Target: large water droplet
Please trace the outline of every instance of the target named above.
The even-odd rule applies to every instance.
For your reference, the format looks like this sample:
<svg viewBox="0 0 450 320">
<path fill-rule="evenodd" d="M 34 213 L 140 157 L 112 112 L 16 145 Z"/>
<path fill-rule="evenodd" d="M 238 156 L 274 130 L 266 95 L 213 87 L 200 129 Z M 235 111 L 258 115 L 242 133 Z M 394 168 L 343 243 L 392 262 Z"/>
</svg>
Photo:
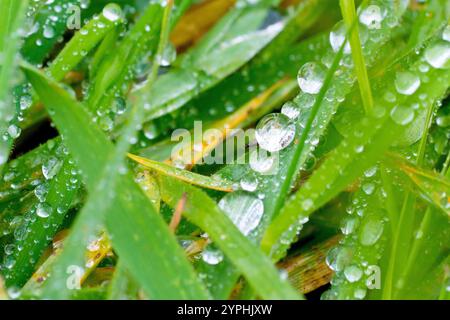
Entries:
<svg viewBox="0 0 450 320">
<path fill-rule="evenodd" d="M 330 33 L 329 40 L 331 45 L 334 52 L 338 52 L 340 48 L 346 39 L 346 34 L 347 32 L 345 24 L 342 20 L 336 24 L 333 28 Z M 347 41 L 344 48 L 344 52 L 345 54 L 349 54 L 351 52 L 351 48 L 349 42 Z"/>
<path fill-rule="evenodd" d="M 282 114 L 274 113 L 275 114 L 270 114 L 261 119 L 256 128 L 255 136 L 258 143 L 261 148 L 270 152 L 275 152 L 283 149 L 287 147 L 293 140 L 295 136 L 295 125 L 291 123 L 288 117 Z"/>
<path fill-rule="evenodd" d="M 170 43 L 168 43 L 159 59 L 158 59 L 161 66 L 166 67 L 170 66 L 176 58 L 177 54 L 175 47 Z"/>
<path fill-rule="evenodd" d="M 252 192 L 256 190 L 258 186 L 258 181 L 256 178 L 256 177 L 251 176 L 247 176 L 243 178 L 242 178 L 240 182 L 241 188 L 246 191 Z"/>
<path fill-rule="evenodd" d="M 428 48 L 425 52 L 425 59 L 429 64 L 435 68 L 441 69 L 445 69 L 450 67 L 450 62 L 449 64 L 450 56 L 450 42 L 440 42 Z"/>
<path fill-rule="evenodd" d="M 345 247 L 338 247 L 331 249 L 328 253 L 326 258 L 326 262 L 329 268 L 334 271 L 340 271 L 344 269 L 350 262 L 352 257 L 352 253 L 351 250 Z"/>
<path fill-rule="evenodd" d="M 236 191 L 228 194 L 219 201 L 219 206 L 227 215 L 240 231 L 245 235 L 247 235 L 258 227 L 264 212 L 264 205 L 262 201 L 248 192 L 242 191 Z"/>
<path fill-rule="evenodd" d="M 361 229 L 361 231 L 359 235 L 360 241 L 362 245 L 369 246 L 374 244 L 378 241 L 381 236 L 383 232 L 384 226 L 384 224 L 382 220 L 376 217 L 370 217 L 369 219 L 365 221 Z"/>
<path fill-rule="evenodd" d="M 362 11 L 359 19 L 361 23 L 365 25 L 370 29 L 380 29 L 381 27 L 381 23 L 385 15 L 385 11 L 384 13 L 381 8 L 377 5 L 370 5 Z"/>
<path fill-rule="evenodd" d="M 357 281 L 361 279 L 363 273 L 361 269 L 354 265 L 352 265 L 347 267 L 346 267 L 344 271 L 344 274 L 347 280 L 352 283 Z"/>
<path fill-rule="evenodd" d="M 359 221 L 357 218 L 353 217 L 347 217 L 349 218 L 345 218 L 342 223 L 341 230 L 344 235 L 346 235 L 350 234 L 354 232 L 359 223 Z"/>
<path fill-rule="evenodd" d="M 281 113 L 285 115 L 291 119 L 294 119 L 298 117 L 300 113 L 300 108 L 296 103 L 289 101 L 284 104 L 281 110 Z"/>
<path fill-rule="evenodd" d="M 109 3 L 111 4 L 106 5 L 103 10 L 103 16 L 107 19 L 113 22 L 114 22 L 122 18 L 123 14 L 123 13 L 119 5 L 113 3 Z"/>
<path fill-rule="evenodd" d="M 312 94 L 318 94 L 323 85 L 326 75 L 326 69 L 321 65 L 317 63 L 310 62 L 303 65 L 299 71 L 297 78 L 299 86 L 300 86 L 301 90 L 307 93 Z"/>
<path fill-rule="evenodd" d="M 413 109 L 405 106 L 397 106 L 392 109 L 390 114 L 393 121 L 398 124 L 401 125 L 405 125 L 409 123 L 413 120 L 415 115 Z"/>
<path fill-rule="evenodd" d="M 45 218 L 49 217 L 52 211 L 52 209 L 50 205 L 44 202 L 43 203 L 39 203 L 36 208 L 36 213 L 39 217 L 44 218 Z"/>
<path fill-rule="evenodd" d="M 59 171 L 62 165 L 62 161 L 58 160 L 59 159 L 52 157 L 54 158 L 50 158 L 47 162 L 42 165 L 42 172 L 45 178 L 48 179 L 52 179 Z"/>
<path fill-rule="evenodd" d="M 54 37 L 55 36 L 55 32 L 52 26 L 48 25 L 45 25 L 43 31 L 43 35 L 45 38 L 50 39 Z"/>
<path fill-rule="evenodd" d="M 255 171 L 262 174 L 269 174 L 273 173 L 276 169 L 278 164 L 277 162 L 278 158 L 276 154 L 270 154 L 266 151 L 262 149 L 256 149 L 252 151 L 251 150 L 249 159 L 250 163 L 250 167 Z"/>
<path fill-rule="evenodd" d="M 395 84 L 396 90 L 400 93 L 406 95 L 411 95 L 415 92 L 416 92 L 419 87 L 421 83 L 420 78 L 416 75 L 414 73 L 408 72 L 398 72 L 396 75 Z"/>
<path fill-rule="evenodd" d="M 21 133 L 21 128 L 16 125 L 13 124 L 9 126 L 7 131 L 11 138 L 15 139 L 19 137 Z"/>
<path fill-rule="evenodd" d="M 206 263 L 212 265 L 216 265 L 220 263 L 223 259 L 223 255 L 221 251 L 210 246 L 209 246 L 202 251 L 202 260 Z"/>
</svg>

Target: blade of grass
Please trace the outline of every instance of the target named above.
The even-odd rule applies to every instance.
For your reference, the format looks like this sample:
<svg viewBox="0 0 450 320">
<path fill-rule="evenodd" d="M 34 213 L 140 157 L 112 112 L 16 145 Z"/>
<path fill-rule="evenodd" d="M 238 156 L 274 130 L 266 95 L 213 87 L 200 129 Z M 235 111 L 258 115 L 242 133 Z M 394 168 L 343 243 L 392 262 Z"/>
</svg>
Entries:
<svg viewBox="0 0 450 320">
<path fill-rule="evenodd" d="M 226 192 L 233 192 L 233 183 L 222 179 L 216 179 L 194 173 L 184 170 L 173 167 L 170 165 L 144 158 L 131 154 L 129 154 L 128 157 L 141 165 L 156 171 L 162 174 L 170 176 L 181 180 L 194 185 L 209 189 Z"/>
<path fill-rule="evenodd" d="M 362 52 L 361 43 L 359 35 L 358 18 L 356 13 L 354 0 L 340 0 L 340 4 L 343 17 L 348 29 L 355 25 L 350 33 L 349 41 L 351 47 L 351 51 L 354 63 L 364 108 L 367 115 L 373 111 L 373 99 L 364 56 Z M 361 7 L 364 8 L 365 4 Z"/>
</svg>

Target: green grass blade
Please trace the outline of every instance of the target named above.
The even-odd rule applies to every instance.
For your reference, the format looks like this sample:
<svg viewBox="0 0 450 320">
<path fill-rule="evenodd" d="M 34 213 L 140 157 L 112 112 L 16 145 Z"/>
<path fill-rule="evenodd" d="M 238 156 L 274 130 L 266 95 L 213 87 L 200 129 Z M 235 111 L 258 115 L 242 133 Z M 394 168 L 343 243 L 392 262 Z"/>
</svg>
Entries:
<svg viewBox="0 0 450 320">
<path fill-rule="evenodd" d="M 360 90 L 363 103 L 366 113 L 371 113 L 373 110 L 373 99 L 364 57 L 362 52 L 361 43 L 359 35 L 358 18 L 356 14 L 354 0 L 340 0 L 341 9 L 344 20 L 349 30 L 355 24 L 353 29 L 350 34 L 349 40 L 351 48 L 353 60 L 355 65 L 355 69 L 358 80 Z"/>
<path fill-rule="evenodd" d="M 141 165 L 156 171 L 165 175 L 173 177 L 185 182 L 205 188 L 219 191 L 228 192 L 233 191 L 233 183 L 222 179 L 217 179 L 205 176 L 188 171 L 176 168 L 176 167 L 155 161 L 130 154 L 129 153 L 128 157 Z"/>
</svg>

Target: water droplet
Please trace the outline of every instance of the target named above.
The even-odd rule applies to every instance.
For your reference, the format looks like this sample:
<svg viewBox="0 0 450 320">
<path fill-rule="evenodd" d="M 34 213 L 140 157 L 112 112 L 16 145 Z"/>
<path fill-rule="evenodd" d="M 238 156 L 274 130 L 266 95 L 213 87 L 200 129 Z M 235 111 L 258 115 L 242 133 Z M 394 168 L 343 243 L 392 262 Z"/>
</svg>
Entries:
<svg viewBox="0 0 450 320">
<path fill-rule="evenodd" d="M 381 27 L 381 23 L 385 15 L 385 12 L 382 12 L 381 8 L 377 5 L 370 5 L 362 11 L 359 19 L 361 23 L 365 25 L 370 29 L 380 29 Z"/>
<path fill-rule="evenodd" d="M 158 129 L 154 122 L 149 122 L 143 125 L 143 132 L 146 138 L 150 140 L 151 140 L 155 139 L 158 135 L 159 134 Z"/>
<path fill-rule="evenodd" d="M 357 281 L 361 279 L 363 273 L 361 269 L 354 265 L 352 265 L 347 267 L 346 267 L 344 271 L 344 274 L 347 280 L 352 283 Z"/>
<path fill-rule="evenodd" d="M 25 110 L 29 108 L 32 104 L 32 97 L 29 95 L 24 95 L 20 97 L 20 108 L 21 110 Z"/>
<path fill-rule="evenodd" d="M 47 162 L 42 165 L 42 172 L 46 180 L 51 179 L 59 172 L 59 170 L 62 165 L 62 161 L 61 161 L 56 158 L 52 157 Z"/>
<path fill-rule="evenodd" d="M 177 54 L 175 47 L 174 48 L 173 44 L 169 43 L 164 49 L 164 50 L 162 54 L 159 58 L 158 60 L 160 65 L 163 67 L 167 67 L 171 65 L 176 58 Z"/>
<path fill-rule="evenodd" d="M 410 72 L 399 72 L 396 74 L 395 85 L 396 89 L 398 93 L 406 95 L 411 95 L 415 92 L 416 92 L 420 85 L 421 84 L 420 79 L 418 76 Z"/>
<path fill-rule="evenodd" d="M 19 298 L 21 294 L 20 288 L 16 287 L 10 287 L 7 289 L 7 293 L 9 297 L 9 298 L 15 300 Z"/>
<path fill-rule="evenodd" d="M 250 152 L 250 167 L 255 171 L 262 174 L 268 174 L 272 173 L 276 168 L 278 159 L 276 154 L 270 154 L 266 151 L 262 149 L 256 149 Z"/>
<path fill-rule="evenodd" d="M 306 211 L 310 210 L 313 206 L 314 204 L 313 200 L 308 198 L 309 199 L 305 199 L 302 203 L 302 209 Z"/>
<path fill-rule="evenodd" d="M 287 147 L 293 140 L 295 136 L 295 125 L 289 121 L 288 117 L 282 114 L 275 113 L 267 115 L 262 119 L 261 119 L 256 128 L 255 136 L 258 143 L 261 148 L 270 152 L 275 152 L 283 149 Z"/>
<path fill-rule="evenodd" d="M 301 90 L 307 93 L 314 94 L 318 94 L 322 87 L 326 76 L 326 69 L 321 65 L 317 63 L 310 62 L 303 65 L 299 71 L 297 78 L 299 86 L 300 86 Z"/>
<path fill-rule="evenodd" d="M 46 198 L 48 191 L 48 185 L 44 183 L 42 183 L 36 187 L 34 191 L 35 195 L 38 199 L 40 202 L 44 202 Z"/>
<path fill-rule="evenodd" d="M 365 221 L 361 229 L 361 231 L 359 237 L 360 241 L 362 245 L 369 246 L 374 244 L 378 241 L 382 234 L 383 233 L 384 225 L 383 221 L 381 219 L 374 217 L 370 217 L 369 219 Z"/>
<path fill-rule="evenodd" d="M 343 270 L 345 266 L 349 264 L 351 260 L 352 254 L 351 250 L 345 247 L 337 247 L 332 249 L 328 252 L 328 253 L 326 257 L 326 262 L 329 268 L 332 270 L 336 272 Z"/>
<path fill-rule="evenodd" d="M 36 212 L 37 216 L 42 217 L 40 218 L 45 218 L 49 217 L 52 211 L 52 209 L 50 205 L 44 202 L 43 203 L 39 203 L 36 208 Z"/>
<path fill-rule="evenodd" d="M 256 178 L 256 177 L 251 176 L 247 176 L 243 178 L 242 178 L 240 182 L 241 188 L 246 191 L 252 192 L 256 190 L 258 186 L 258 181 Z"/>
<path fill-rule="evenodd" d="M 122 18 L 123 14 L 121 9 L 119 5 L 113 3 L 109 3 L 111 4 L 106 5 L 103 10 L 103 16 L 107 19 L 113 22 L 114 22 Z"/>
<path fill-rule="evenodd" d="M 295 100 L 294 100 L 297 105 L 303 109 L 306 109 L 310 108 L 314 105 L 315 101 L 315 96 L 310 94 L 303 93 L 296 97 Z"/>
<path fill-rule="evenodd" d="M 295 119 L 298 117 L 300 113 L 300 109 L 298 105 L 293 102 L 289 101 L 284 104 L 281 110 L 281 113 L 285 115 L 291 119 Z"/>
<path fill-rule="evenodd" d="M 397 106 L 392 109 L 390 114 L 393 121 L 398 124 L 401 125 L 405 125 L 409 123 L 413 120 L 415 115 L 413 109 L 405 106 Z"/>
<path fill-rule="evenodd" d="M 354 296 L 356 299 L 360 299 L 361 300 L 365 298 L 367 291 L 367 290 L 363 288 L 361 289 L 356 289 L 354 292 Z"/>
<path fill-rule="evenodd" d="M 445 69 L 450 67 L 450 62 L 449 64 L 450 56 L 450 42 L 444 43 L 438 43 L 428 48 L 425 52 L 425 59 L 429 64 L 435 68 L 440 69 Z"/>
<path fill-rule="evenodd" d="M 55 36 L 55 32 L 52 26 L 48 25 L 45 25 L 43 29 L 43 35 L 45 38 L 50 39 L 54 37 Z"/>
<path fill-rule="evenodd" d="M 345 23 L 342 21 L 336 24 L 333 28 L 330 33 L 329 40 L 331 45 L 334 52 L 338 52 L 340 48 L 346 39 L 346 32 L 347 34 Z M 351 48 L 349 42 L 347 41 L 344 48 L 344 52 L 345 54 L 349 54 L 351 52 Z"/>
<path fill-rule="evenodd" d="M 9 126 L 7 131 L 11 138 L 15 139 L 19 137 L 21 133 L 21 128 L 20 128 L 16 125 L 13 124 Z"/>
<path fill-rule="evenodd" d="M 367 183 L 363 184 L 362 188 L 365 194 L 366 193 L 367 195 L 371 195 L 375 189 L 375 185 L 372 183 Z"/>
<path fill-rule="evenodd" d="M 353 217 L 347 217 L 349 218 L 345 218 L 342 223 L 341 230 L 344 235 L 348 235 L 354 232 L 358 225 L 359 225 L 359 221 L 357 218 Z"/>
<path fill-rule="evenodd" d="M 221 251 L 211 247 L 209 246 L 203 250 L 201 255 L 204 262 L 211 265 L 216 265 L 220 263 L 223 259 L 223 255 Z"/>
<path fill-rule="evenodd" d="M 438 126 L 443 127 L 449 127 L 450 125 L 450 115 L 445 115 L 447 116 L 440 116 L 436 118 L 436 122 Z"/>
<path fill-rule="evenodd" d="M 228 194 L 221 199 L 218 206 L 223 210 L 240 231 L 245 235 L 247 235 L 258 227 L 264 212 L 264 205 L 262 201 L 248 192 L 242 191 L 236 191 Z"/>
</svg>

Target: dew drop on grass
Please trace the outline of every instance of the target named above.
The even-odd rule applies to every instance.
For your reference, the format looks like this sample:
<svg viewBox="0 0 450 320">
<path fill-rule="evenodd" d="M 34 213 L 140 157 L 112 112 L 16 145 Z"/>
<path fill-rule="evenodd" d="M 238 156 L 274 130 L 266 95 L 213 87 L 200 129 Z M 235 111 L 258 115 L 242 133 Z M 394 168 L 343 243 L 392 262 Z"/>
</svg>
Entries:
<svg viewBox="0 0 450 320">
<path fill-rule="evenodd" d="M 271 155 L 266 151 L 261 149 L 259 150 L 256 149 L 250 152 L 250 165 L 251 169 L 257 172 L 262 174 L 266 174 L 270 173 L 275 169 L 277 164 L 276 162 L 277 158 L 276 155 Z"/>
<path fill-rule="evenodd" d="M 334 52 L 338 52 L 340 48 L 346 39 L 346 35 L 347 31 L 346 30 L 345 23 L 342 21 L 336 24 L 331 31 L 329 36 L 329 40 L 331 45 Z M 344 48 L 344 52 L 345 54 L 349 54 L 351 52 L 351 48 L 349 42 L 347 41 Z"/>
<path fill-rule="evenodd" d="M 330 269 L 336 272 L 343 270 L 350 262 L 351 260 L 352 254 L 351 250 L 345 247 L 335 247 L 329 251 L 326 257 L 326 263 Z"/>
<path fill-rule="evenodd" d="M 42 165 L 42 172 L 46 180 L 51 179 L 60 171 L 58 170 L 62 167 L 62 163 L 61 161 L 54 157 L 51 157 L 47 162 Z"/>
<path fill-rule="evenodd" d="M 362 188 L 365 194 L 366 193 L 367 195 L 371 195 L 374 191 L 375 189 L 375 185 L 372 183 L 368 182 L 368 183 L 363 184 Z"/>
<path fill-rule="evenodd" d="M 365 298 L 367 291 L 367 290 L 363 288 L 361 289 L 356 289 L 354 292 L 354 296 L 356 299 L 360 299 L 361 300 Z"/>
<path fill-rule="evenodd" d="M 104 7 L 103 12 L 102 12 L 104 17 L 110 21 L 114 22 L 117 21 L 122 18 L 123 13 L 119 5 L 112 3 L 110 3 Z"/>
<path fill-rule="evenodd" d="M 7 293 L 10 299 L 15 300 L 19 298 L 20 298 L 21 292 L 19 288 L 12 286 L 14 287 L 10 287 L 7 289 Z"/>
<path fill-rule="evenodd" d="M 344 235 L 348 235 L 354 232 L 357 227 L 359 223 L 359 221 L 357 218 L 353 217 L 349 217 L 344 219 L 341 225 L 341 230 Z"/>
<path fill-rule="evenodd" d="M 264 212 L 264 205 L 262 201 L 255 196 L 245 191 L 235 191 L 237 192 L 230 193 L 226 195 L 220 200 L 219 205 L 220 209 L 222 209 L 241 232 L 245 235 L 247 235 L 258 227 Z"/>
<path fill-rule="evenodd" d="M 281 113 L 285 115 L 291 119 L 295 119 L 299 116 L 300 112 L 300 110 L 299 106 L 295 103 L 291 101 L 289 101 L 284 104 L 281 110 Z"/>
<path fill-rule="evenodd" d="M 383 13 L 381 8 L 377 5 L 370 5 L 362 11 L 360 15 L 360 22 L 365 25 L 370 29 L 380 29 L 381 27 L 381 23 L 385 15 L 385 13 Z"/>
<path fill-rule="evenodd" d="M 405 106 L 397 106 L 392 109 L 390 114 L 393 121 L 398 124 L 401 125 L 406 125 L 413 121 L 415 115 L 413 109 Z"/>
<path fill-rule="evenodd" d="M 145 124 L 144 123 L 143 130 L 144 135 L 147 139 L 151 140 L 155 139 L 158 136 L 159 132 L 154 122 L 149 122 Z"/>
<path fill-rule="evenodd" d="M 21 133 L 21 128 L 14 124 L 13 124 L 9 126 L 7 131 L 11 138 L 15 139 L 19 137 Z"/>
<path fill-rule="evenodd" d="M 44 183 L 42 183 L 35 188 L 34 192 L 36 197 L 38 198 L 39 202 L 44 202 L 46 198 L 48 191 L 48 185 Z"/>
<path fill-rule="evenodd" d="M 305 199 L 302 203 L 302 209 L 306 211 L 310 210 L 313 207 L 314 203 L 312 199 Z"/>
<path fill-rule="evenodd" d="M 251 176 L 247 176 L 243 178 L 242 178 L 240 182 L 240 185 L 242 189 L 249 192 L 253 192 L 257 189 L 258 185 L 258 181 L 256 177 Z"/>
<path fill-rule="evenodd" d="M 6 255 L 10 255 L 14 252 L 15 248 L 15 245 L 13 244 L 9 244 L 5 246 L 4 249 Z"/>
<path fill-rule="evenodd" d="M 223 254 L 221 251 L 210 246 L 209 246 L 203 250 L 201 255 L 204 262 L 211 265 L 216 265 L 220 263 L 223 259 Z"/>
<path fill-rule="evenodd" d="M 361 269 L 354 265 L 352 265 L 347 267 L 346 267 L 344 271 L 344 274 L 347 280 L 352 283 L 357 281 L 361 279 L 363 273 Z"/>
<path fill-rule="evenodd" d="M 168 43 L 166 47 L 164 49 L 162 55 L 158 58 L 159 64 L 163 67 L 167 67 L 171 65 L 176 58 L 177 54 L 175 47 L 170 43 Z"/>
<path fill-rule="evenodd" d="M 300 108 L 304 109 L 308 109 L 312 107 L 314 105 L 315 101 L 315 96 L 313 95 L 304 93 L 296 97 L 294 101 Z"/>
<path fill-rule="evenodd" d="M 290 145 L 293 140 L 295 136 L 295 127 L 294 123 L 290 122 L 289 118 L 283 114 L 277 113 L 267 115 L 261 119 L 256 128 L 255 136 L 258 143 L 261 148 L 270 152 L 275 152 L 283 149 Z"/>
<path fill-rule="evenodd" d="M 382 220 L 378 219 L 375 217 L 371 217 L 365 221 L 362 227 L 360 232 L 359 237 L 361 244 L 365 246 L 369 246 L 374 244 L 378 241 L 382 234 L 384 229 L 384 224 Z"/>
<path fill-rule="evenodd" d="M 36 208 L 36 212 L 37 216 L 42 217 L 40 218 L 45 218 L 49 217 L 52 211 L 52 207 L 48 204 L 44 202 L 40 203 L 39 203 Z"/>
<path fill-rule="evenodd" d="M 428 48 L 425 52 L 425 60 L 433 67 L 439 69 L 445 69 L 450 67 L 450 62 L 449 64 L 450 56 L 450 42 L 441 42 L 436 44 L 435 44 Z"/>
<path fill-rule="evenodd" d="M 319 93 L 320 89 L 322 88 L 326 75 L 326 70 L 323 66 L 318 63 L 308 62 L 301 67 L 298 73 L 297 78 L 298 83 L 300 88 L 303 92 L 311 94 L 315 94 Z"/>
<path fill-rule="evenodd" d="M 396 74 L 395 85 L 396 89 L 398 93 L 405 95 L 411 95 L 417 91 L 417 90 L 420 86 L 421 82 L 419 77 L 413 73 L 409 72 L 399 72 Z"/>
<path fill-rule="evenodd" d="M 450 125 L 450 115 L 445 115 L 447 116 L 440 116 L 436 118 L 436 122 L 438 126 L 443 127 L 449 127 Z"/>
<path fill-rule="evenodd" d="M 55 36 L 55 32 L 52 26 L 48 25 L 45 25 L 43 29 L 43 35 L 45 38 L 50 39 L 54 37 Z"/>
</svg>

